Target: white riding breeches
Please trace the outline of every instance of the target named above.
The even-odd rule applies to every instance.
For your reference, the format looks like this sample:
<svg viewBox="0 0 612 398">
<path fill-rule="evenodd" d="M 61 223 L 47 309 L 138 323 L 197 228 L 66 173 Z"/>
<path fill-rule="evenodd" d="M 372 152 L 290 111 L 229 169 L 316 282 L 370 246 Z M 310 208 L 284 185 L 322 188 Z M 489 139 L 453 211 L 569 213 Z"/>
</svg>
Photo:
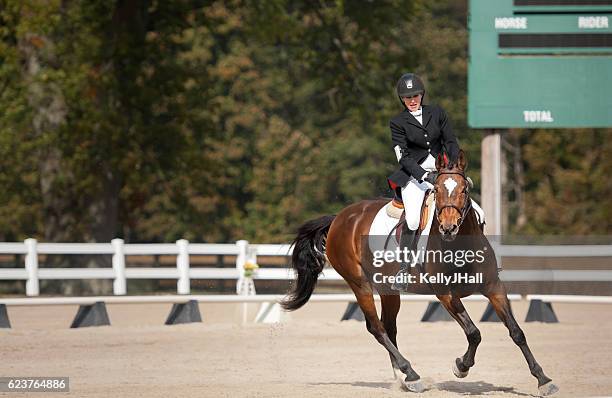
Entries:
<svg viewBox="0 0 612 398">
<path fill-rule="evenodd" d="M 421 209 L 426 190 L 433 189 L 433 185 L 424 181 L 419 183 L 416 179 L 411 178 L 410 182 L 401 189 L 402 198 L 406 215 L 406 221 L 410 230 L 416 230 L 420 224 Z M 472 206 L 476 212 L 480 223 L 484 222 L 484 212 L 480 206 L 472 199 Z"/>
<path fill-rule="evenodd" d="M 421 182 L 412 177 L 407 185 L 401 188 L 402 200 L 404 205 L 406 220 L 408 226 L 411 230 L 415 230 L 419 227 L 422 204 L 426 191 L 433 188 L 433 185 L 425 181 Z M 425 160 L 420 163 L 421 167 L 428 172 L 432 172 L 436 170 L 435 159 L 430 153 Z"/>
</svg>

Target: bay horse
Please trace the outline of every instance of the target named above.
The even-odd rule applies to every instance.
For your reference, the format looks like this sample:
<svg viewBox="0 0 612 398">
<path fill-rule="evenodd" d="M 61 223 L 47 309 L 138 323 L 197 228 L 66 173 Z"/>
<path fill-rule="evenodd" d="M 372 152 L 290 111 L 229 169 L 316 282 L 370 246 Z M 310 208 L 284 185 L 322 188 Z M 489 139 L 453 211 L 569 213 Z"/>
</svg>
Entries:
<svg viewBox="0 0 612 398">
<path fill-rule="evenodd" d="M 480 293 L 488 299 L 500 319 L 508 329 L 511 339 L 522 351 L 531 373 L 538 381 L 539 393 L 543 396 L 557 392 L 558 388 L 544 373 L 531 351 L 525 337 L 512 312 L 505 288 L 499 278 L 495 255 L 479 224 L 469 196 L 469 185 L 465 172 L 467 164 L 464 152 L 460 151 L 457 162 L 450 162 L 441 154 L 436 161 L 438 176 L 434 184 L 435 200 L 435 211 L 427 244 L 427 250 L 440 249 L 458 249 L 452 245 L 469 245 L 484 248 L 482 260 L 465 263 L 459 268 L 450 263 L 427 257 L 421 266 L 411 267 L 409 273 L 414 276 L 418 274 L 451 276 L 459 271 L 472 276 L 482 274 L 481 282 L 449 285 L 416 280 L 407 287 L 410 292 L 422 294 L 435 294 L 438 300 L 462 328 L 467 338 L 468 348 L 464 355 L 456 359 L 452 367 L 454 375 L 459 378 L 466 377 L 470 369 L 475 363 L 476 350 L 481 341 L 481 334 L 463 306 L 461 299 L 474 293 Z M 367 329 L 388 352 L 396 379 L 407 391 L 422 392 L 424 388 L 419 375 L 398 349 L 396 339 L 397 332 L 396 318 L 400 308 L 400 293 L 382 289 L 373 282 L 372 276 L 376 269 L 371 262 L 372 255 L 364 236 L 368 235 L 372 223 L 379 210 L 388 203 L 389 199 L 360 201 L 341 210 L 336 216 L 328 215 L 306 222 L 297 230 L 291 262 L 297 276 L 281 305 L 288 311 L 296 310 L 306 304 L 314 289 L 318 277 L 327 262 L 343 277 L 356 296 L 357 302 L 364 314 Z M 381 316 L 379 320 L 373 294 L 375 290 L 381 297 Z M 399 264 L 393 261 L 393 267 L 386 271 L 392 276 L 399 268 Z M 468 243 L 456 237 L 468 238 Z"/>
</svg>

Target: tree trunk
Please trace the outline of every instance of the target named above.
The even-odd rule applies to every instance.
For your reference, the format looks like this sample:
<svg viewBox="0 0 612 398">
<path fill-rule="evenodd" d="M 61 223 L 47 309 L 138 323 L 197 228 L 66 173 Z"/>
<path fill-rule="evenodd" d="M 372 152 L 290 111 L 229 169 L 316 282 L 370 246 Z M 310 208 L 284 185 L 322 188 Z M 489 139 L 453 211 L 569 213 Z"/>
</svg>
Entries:
<svg viewBox="0 0 612 398">
<path fill-rule="evenodd" d="M 43 237 L 45 242 L 110 242 L 117 228 L 118 186 L 117 180 L 111 172 L 104 173 L 103 192 L 99 195 L 87 195 L 95 199 L 83 207 L 75 196 L 88 194 L 79 192 L 74 193 L 69 189 L 75 179 L 73 172 L 63 164 L 63 154 L 57 144 L 58 133 L 66 122 L 68 110 L 62 90 L 56 82 L 42 80 L 40 75 L 48 65 L 57 65 L 53 43 L 49 38 L 30 33 L 25 35 L 19 43 L 19 48 L 24 60 L 23 67 L 24 80 L 28 87 L 28 103 L 32 111 L 32 129 L 34 137 L 44 143 L 35 155 L 39 158 L 39 178 L 43 204 L 44 233 Z M 103 280 L 65 282 L 45 281 L 40 286 L 46 293 L 77 294 L 107 294 L 111 292 L 111 281 Z M 45 267 L 110 267 L 110 256 L 98 256 L 53 255 L 46 258 Z M 91 225 L 87 225 L 87 220 L 91 220 Z M 85 228 L 78 228 L 84 224 Z"/>
</svg>

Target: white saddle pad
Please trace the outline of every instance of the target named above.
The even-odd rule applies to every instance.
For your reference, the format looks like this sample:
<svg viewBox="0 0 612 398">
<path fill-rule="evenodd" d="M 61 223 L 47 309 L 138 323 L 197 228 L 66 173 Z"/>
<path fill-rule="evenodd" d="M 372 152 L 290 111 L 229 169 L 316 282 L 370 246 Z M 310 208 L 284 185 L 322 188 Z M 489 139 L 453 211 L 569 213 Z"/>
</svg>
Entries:
<svg viewBox="0 0 612 398">
<path fill-rule="evenodd" d="M 389 202 L 379 210 L 372 223 L 369 232 L 369 246 L 371 250 L 382 250 L 387 237 L 391 232 L 394 227 L 398 224 L 399 220 L 391 217 L 387 215 L 386 207 L 391 205 Z M 428 236 L 431 229 L 434 213 L 434 206 L 435 200 L 434 195 L 431 195 L 429 200 L 430 202 L 430 209 L 426 226 L 421 233 L 421 236 Z M 387 244 L 386 250 L 394 250 L 399 246 L 396 237 L 396 232 L 394 231 Z M 426 245 L 426 241 L 423 243 Z"/>
</svg>

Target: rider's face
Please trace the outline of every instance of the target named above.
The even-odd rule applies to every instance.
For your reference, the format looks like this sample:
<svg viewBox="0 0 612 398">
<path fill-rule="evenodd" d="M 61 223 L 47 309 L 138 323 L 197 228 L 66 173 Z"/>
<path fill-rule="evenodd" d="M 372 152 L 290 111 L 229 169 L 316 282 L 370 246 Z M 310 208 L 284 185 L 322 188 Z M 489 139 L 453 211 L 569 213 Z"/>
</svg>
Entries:
<svg viewBox="0 0 612 398">
<path fill-rule="evenodd" d="M 410 97 L 402 97 L 402 99 L 405 105 L 409 110 L 409 111 L 413 112 L 417 111 L 420 107 L 421 106 L 422 94 L 418 94 Z"/>
</svg>

